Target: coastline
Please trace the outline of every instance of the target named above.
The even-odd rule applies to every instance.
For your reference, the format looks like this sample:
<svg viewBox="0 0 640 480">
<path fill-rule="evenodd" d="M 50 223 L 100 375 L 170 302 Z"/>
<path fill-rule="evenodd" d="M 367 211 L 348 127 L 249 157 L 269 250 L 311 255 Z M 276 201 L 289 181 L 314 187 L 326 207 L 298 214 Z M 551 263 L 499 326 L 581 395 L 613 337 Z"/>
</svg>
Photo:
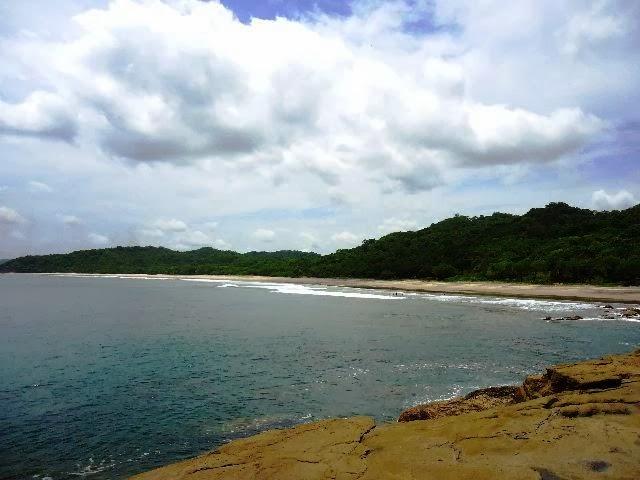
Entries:
<svg viewBox="0 0 640 480">
<path fill-rule="evenodd" d="M 82 276 L 141 278 L 201 279 L 205 280 L 234 281 L 310 285 L 401 291 L 436 294 L 493 296 L 497 297 L 566 300 L 575 300 L 593 302 L 640 304 L 640 286 L 609 286 L 556 284 L 550 285 L 511 283 L 505 282 L 454 282 L 415 280 L 410 279 L 399 280 L 352 279 L 304 277 L 274 277 L 250 275 L 245 276 L 231 275 L 176 275 L 114 274 L 56 273 L 36 273 L 31 275 Z"/>
<path fill-rule="evenodd" d="M 550 367 L 541 375 L 529 375 L 520 386 L 486 388 L 473 392 L 463 398 L 419 406 L 404 412 L 397 423 L 377 425 L 371 417 L 355 417 L 324 420 L 282 430 L 272 430 L 228 443 L 212 452 L 130 477 L 136 480 L 170 480 L 189 479 L 212 480 L 237 479 L 373 479 L 423 478 L 485 480 L 499 478 L 541 480 L 562 480 L 572 478 L 604 478 L 620 480 L 636 480 L 640 474 L 640 349 L 630 353 Z"/>
</svg>

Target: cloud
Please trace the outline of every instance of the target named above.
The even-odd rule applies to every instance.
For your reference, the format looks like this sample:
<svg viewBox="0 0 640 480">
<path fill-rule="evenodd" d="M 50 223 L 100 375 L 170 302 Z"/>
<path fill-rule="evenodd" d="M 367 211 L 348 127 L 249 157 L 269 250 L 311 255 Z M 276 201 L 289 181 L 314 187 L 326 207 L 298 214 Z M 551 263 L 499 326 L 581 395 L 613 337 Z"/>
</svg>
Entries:
<svg viewBox="0 0 640 480">
<path fill-rule="evenodd" d="M 331 236 L 331 240 L 338 244 L 345 245 L 349 245 L 349 246 L 359 243 L 360 237 L 348 231 L 342 231 Z"/>
<path fill-rule="evenodd" d="M 378 225 L 378 230 L 384 233 L 389 233 L 401 231 L 406 231 L 415 230 L 418 224 L 415 220 L 404 218 L 391 217 L 384 220 L 382 224 Z"/>
<path fill-rule="evenodd" d="M 636 205 L 638 202 L 633 194 L 626 190 L 621 190 L 616 193 L 609 194 L 603 190 L 599 190 L 592 193 L 592 202 L 596 210 L 622 210 Z"/>
<path fill-rule="evenodd" d="M 74 215 L 63 215 L 60 217 L 62 222 L 66 225 L 71 226 L 77 226 L 82 224 L 82 220 L 76 216 Z"/>
<path fill-rule="evenodd" d="M 212 247 L 220 249 L 227 250 L 231 248 L 231 245 L 222 239 L 213 237 L 199 230 L 193 230 L 195 231 L 184 232 L 175 236 L 170 246 L 177 250 L 191 250 L 197 248 L 208 247 Z"/>
<path fill-rule="evenodd" d="M 73 112 L 60 94 L 41 91 L 34 91 L 20 103 L 8 103 L 0 100 L 0 135 L 9 135 L 48 138 L 71 142 L 77 133 L 77 127 Z"/>
<path fill-rule="evenodd" d="M 563 31 L 559 32 L 559 36 L 563 42 L 562 48 L 562 52 L 566 54 L 575 56 L 587 50 L 592 50 L 600 46 L 605 45 L 613 39 L 621 37 L 629 27 L 628 22 L 629 19 L 607 12 L 606 7 L 608 2 L 601 1 L 599 2 L 593 2 L 588 9 L 580 12 L 571 18 Z"/>
<path fill-rule="evenodd" d="M 11 208 L 4 206 L 0 206 L 0 223 L 3 224 L 16 225 L 26 223 L 26 220 L 15 210 Z"/>
<path fill-rule="evenodd" d="M 268 229 L 260 228 L 253 232 L 252 236 L 256 239 L 262 242 L 269 243 L 267 242 L 272 242 L 275 238 L 276 235 L 274 231 Z"/>
<path fill-rule="evenodd" d="M 232 246 L 231 244 L 222 239 L 215 239 L 212 244 L 215 248 L 223 250 L 229 250 L 233 247 Z"/>
<path fill-rule="evenodd" d="M 45 183 L 37 181 L 28 181 L 28 188 L 31 193 L 49 193 L 53 192 L 53 190 L 50 186 Z"/>
<path fill-rule="evenodd" d="M 299 22 L 280 18 L 243 24 L 221 3 L 190 0 L 168 2 L 122 0 L 75 16 L 80 35 L 56 45 L 50 74 L 66 87 L 34 92 L 20 104 L 4 105 L 1 116 L 14 133 L 71 138 L 76 134 L 71 120 L 79 110 L 87 133 L 110 155 L 140 162 L 164 161 L 185 164 L 204 159 L 269 170 L 274 179 L 305 172 L 332 186 L 348 175 L 358 175 L 414 192 L 429 190 L 441 183 L 440 170 L 457 165 L 489 165 L 553 161 L 580 148 L 601 132 L 606 123 L 576 106 L 541 112 L 475 100 L 467 92 L 468 74 L 456 48 L 412 37 L 402 31 L 404 22 L 412 19 L 411 9 L 403 2 L 356 10 L 360 13 L 346 20 L 317 16 Z"/>
<path fill-rule="evenodd" d="M 182 232 L 187 231 L 188 227 L 186 223 L 180 220 L 176 219 L 158 219 L 153 223 L 153 227 L 161 232 Z"/>
<path fill-rule="evenodd" d="M 96 233 L 89 233 L 87 236 L 90 242 L 94 244 L 99 246 L 103 246 L 107 244 L 109 242 L 109 238 L 107 236 Z"/>
<path fill-rule="evenodd" d="M 303 242 L 303 246 L 302 249 L 306 251 L 317 251 L 321 249 L 321 246 L 316 236 L 308 232 L 301 232 L 299 235 Z"/>
</svg>

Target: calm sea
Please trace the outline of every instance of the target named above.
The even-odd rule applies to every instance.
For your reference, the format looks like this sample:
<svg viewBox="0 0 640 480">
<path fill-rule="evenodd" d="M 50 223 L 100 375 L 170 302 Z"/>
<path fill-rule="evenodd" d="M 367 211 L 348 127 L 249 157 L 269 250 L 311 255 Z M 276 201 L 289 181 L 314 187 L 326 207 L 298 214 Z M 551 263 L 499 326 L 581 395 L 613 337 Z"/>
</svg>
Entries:
<svg viewBox="0 0 640 480">
<path fill-rule="evenodd" d="M 0 478 L 119 478 L 200 453 L 229 440 L 261 431 L 334 416 L 371 415 L 382 421 L 393 421 L 403 408 L 419 403 L 458 395 L 483 386 L 520 382 L 526 374 L 542 370 L 546 365 L 631 350 L 640 343 L 640 322 L 595 320 L 546 322 L 541 317 L 574 314 L 593 319 L 603 312 L 598 306 L 582 303 L 429 295 L 396 295 L 378 291 L 288 285 L 194 281 L 18 275 L 0 275 Z"/>
</svg>

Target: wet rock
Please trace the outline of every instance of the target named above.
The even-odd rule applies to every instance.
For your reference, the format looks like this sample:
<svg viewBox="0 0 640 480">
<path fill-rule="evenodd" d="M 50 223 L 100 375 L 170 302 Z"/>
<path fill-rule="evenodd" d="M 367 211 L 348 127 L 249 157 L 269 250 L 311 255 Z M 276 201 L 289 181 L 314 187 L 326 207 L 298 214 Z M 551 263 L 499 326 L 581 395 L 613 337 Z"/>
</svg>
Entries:
<svg viewBox="0 0 640 480">
<path fill-rule="evenodd" d="M 498 406 L 511 404 L 521 397 L 520 387 L 512 386 L 501 386 L 499 387 L 491 387 L 474 391 L 462 398 L 435 402 L 418 406 L 405 410 L 398 419 L 398 422 L 408 422 L 418 420 L 426 420 L 449 416 L 455 416 L 465 413 L 484 410 Z"/>
</svg>

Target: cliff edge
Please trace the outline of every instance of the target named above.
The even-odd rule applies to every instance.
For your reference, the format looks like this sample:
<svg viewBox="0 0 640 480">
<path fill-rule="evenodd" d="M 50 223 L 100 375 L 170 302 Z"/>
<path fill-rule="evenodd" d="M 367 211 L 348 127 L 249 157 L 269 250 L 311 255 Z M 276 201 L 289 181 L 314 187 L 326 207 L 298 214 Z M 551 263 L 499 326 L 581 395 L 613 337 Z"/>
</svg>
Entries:
<svg viewBox="0 0 640 480">
<path fill-rule="evenodd" d="M 403 412 L 398 423 L 378 426 L 368 417 L 325 420 L 285 430 L 274 430 L 224 445 L 214 452 L 135 476 L 136 480 L 203 479 L 362 479 L 391 479 L 478 480 L 491 479 L 554 480 L 597 479 L 636 480 L 640 478 L 640 349 L 632 353 L 550 368 L 542 375 L 529 376 L 520 387 L 494 387 L 473 392 L 464 398 L 418 406 Z"/>
</svg>

